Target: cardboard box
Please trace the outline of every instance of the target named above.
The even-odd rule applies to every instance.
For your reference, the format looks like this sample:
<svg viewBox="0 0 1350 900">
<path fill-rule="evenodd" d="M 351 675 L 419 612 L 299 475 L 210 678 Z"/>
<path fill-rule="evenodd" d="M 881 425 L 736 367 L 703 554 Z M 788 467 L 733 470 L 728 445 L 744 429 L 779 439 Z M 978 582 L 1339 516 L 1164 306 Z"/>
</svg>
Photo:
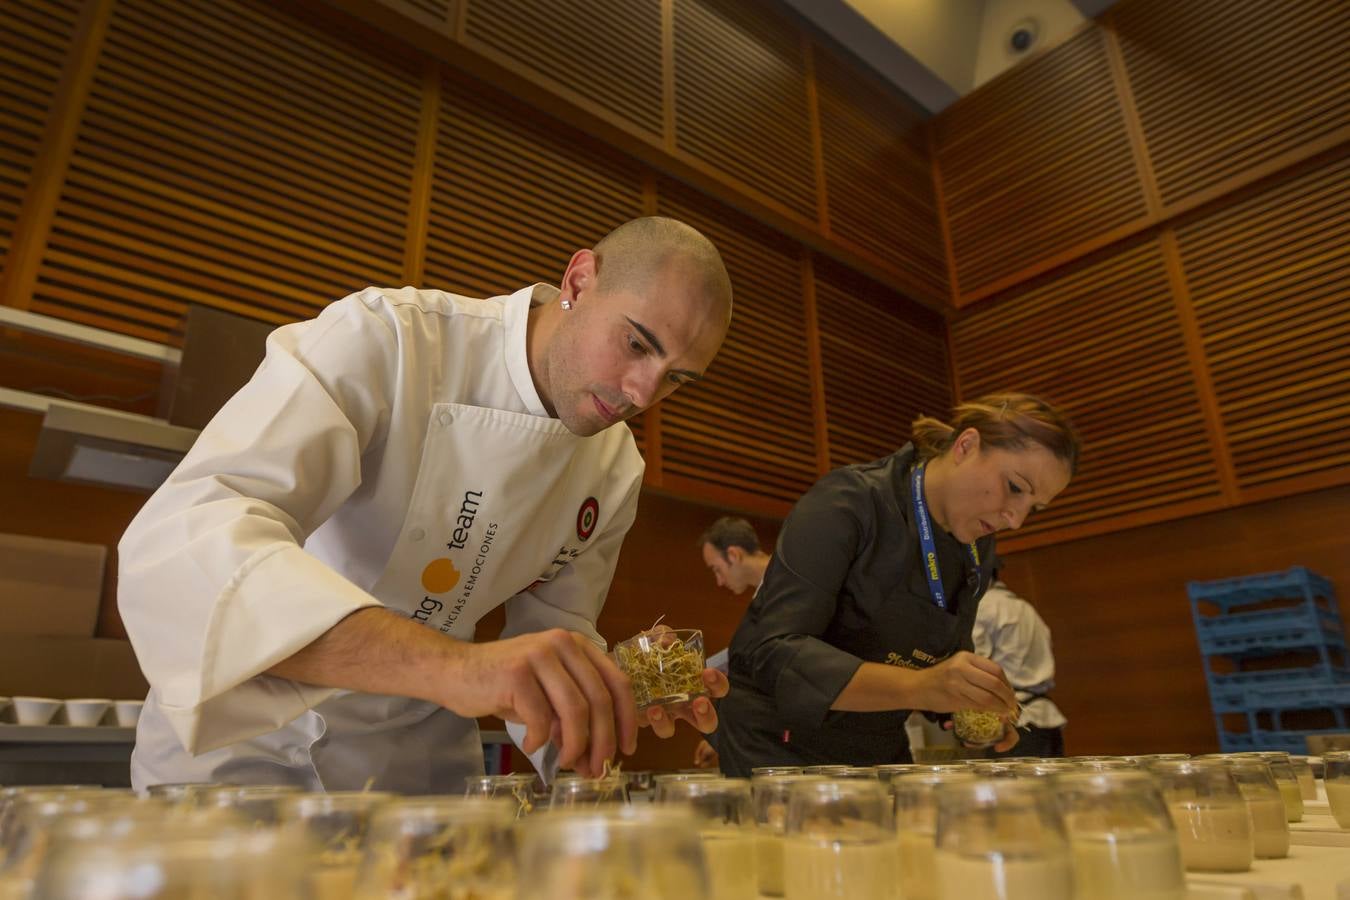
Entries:
<svg viewBox="0 0 1350 900">
<path fill-rule="evenodd" d="M 190 304 L 182 323 L 182 358 L 177 364 L 167 363 L 164 367 L 157 415 L 175 425 L 199 429 L 204 427 L 229 398 L 249 380 L 264 358 L 266 337 L 278 326 L 197 304 Z"/>
<path fill-rule="evenodd" d="M 102 589 L 107 552 L 105 546 L 0 533 L 0 635 L 23 635 L 92 638 L 95 632 Z"/>
<path fill-rule="evenodd" d="M 149 690 L 129 641 L 111 639 L 44 637 L 0 635 L 0 696 L 38 696 L 59 699 L 86 698 L 143 699 Z"/>
</svg>

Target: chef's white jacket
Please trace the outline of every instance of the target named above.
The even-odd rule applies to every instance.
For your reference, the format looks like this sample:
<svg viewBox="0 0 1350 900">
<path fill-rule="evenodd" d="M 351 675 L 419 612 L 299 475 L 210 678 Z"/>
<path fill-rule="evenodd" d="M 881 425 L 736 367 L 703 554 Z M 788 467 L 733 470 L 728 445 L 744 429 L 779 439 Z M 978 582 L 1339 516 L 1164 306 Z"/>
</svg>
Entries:
<svg viewBox="0 0 1350 900">
<path fill-rule="evenodd" d="M 151 690 L 140 720 L 132 763 L 133 784 L 198 781 L 298 783 L 312 789 L 358 789 L 372 776 L 377 788 L 417 793 L 461 790 L 463 776 L 483 770 L 477 724 L 425 701 L 320 688 L 264 674 L 359 608 L 381 605 L 455 638 L 471 641 L 479 618 L 505 602 L 508 636 L 562 626 L 605 646 L 594 626 L 613 575 L 621 542 L 634 519 L 644 465 L 626 425 L 579 438 L 546 413 L 528 370 L 525 323 L 530 304 L 556 299 L 557 290 L 539 284 L 508 296 L 479 301 L 431 290 L 369 288 L 330 305 L 318 318 L 276 329 L 259 370 L 206 427 L 186 458 L 140 511 L 119 544 L 119 608 Z"/>
</svg>

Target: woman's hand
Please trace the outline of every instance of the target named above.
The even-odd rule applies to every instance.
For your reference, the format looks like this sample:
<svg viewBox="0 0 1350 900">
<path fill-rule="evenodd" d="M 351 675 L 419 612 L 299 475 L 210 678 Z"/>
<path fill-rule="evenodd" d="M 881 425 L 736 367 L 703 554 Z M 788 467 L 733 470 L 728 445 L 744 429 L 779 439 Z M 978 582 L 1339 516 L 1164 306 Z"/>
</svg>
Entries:
<svg viewBox="0 0 1350 900">
<path fill-rule="evenodd" d="M 960 710 L 976 710 L 1008 715 L 1017 710 L 1017 702 L 1013 691 L 1001 667 L 990 659 L 965 651 L 960 651 L 942 662 L 916 673 L 919 680 L 914 708 L 936 712 L 954 712 Z M 1015 737 L 1009 747 L 1016 743 Z"/>
</svg>

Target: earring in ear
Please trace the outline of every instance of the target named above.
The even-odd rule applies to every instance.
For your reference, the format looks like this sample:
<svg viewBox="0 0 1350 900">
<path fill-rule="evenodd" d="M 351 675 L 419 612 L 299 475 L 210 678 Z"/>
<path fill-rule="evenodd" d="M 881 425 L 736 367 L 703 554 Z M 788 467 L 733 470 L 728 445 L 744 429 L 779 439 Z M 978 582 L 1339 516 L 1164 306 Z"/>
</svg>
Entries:
<svg viewBox="0 0 1350 900">
<path fill-rule="evenodd" d="M 561 300 L 561 306 L 564 311 L 571 310 L 573 305 L 572 300 L 564 296 Z"/>
</svg>

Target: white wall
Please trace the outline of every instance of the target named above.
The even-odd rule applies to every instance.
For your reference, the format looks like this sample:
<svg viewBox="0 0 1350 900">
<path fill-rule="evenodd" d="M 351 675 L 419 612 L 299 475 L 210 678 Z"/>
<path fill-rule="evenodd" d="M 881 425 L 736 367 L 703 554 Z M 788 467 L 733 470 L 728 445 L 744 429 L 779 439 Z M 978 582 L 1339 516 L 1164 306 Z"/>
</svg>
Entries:
<svg viewBox="0 0 1350 900">
<path fill-rule="evenodd" d="M 851 4 L 859 13 L 960 94 L 968 92 L 975 84 L 975 62 L 980 39 L 986 0 L 851 0 Z"/>
</svg>

